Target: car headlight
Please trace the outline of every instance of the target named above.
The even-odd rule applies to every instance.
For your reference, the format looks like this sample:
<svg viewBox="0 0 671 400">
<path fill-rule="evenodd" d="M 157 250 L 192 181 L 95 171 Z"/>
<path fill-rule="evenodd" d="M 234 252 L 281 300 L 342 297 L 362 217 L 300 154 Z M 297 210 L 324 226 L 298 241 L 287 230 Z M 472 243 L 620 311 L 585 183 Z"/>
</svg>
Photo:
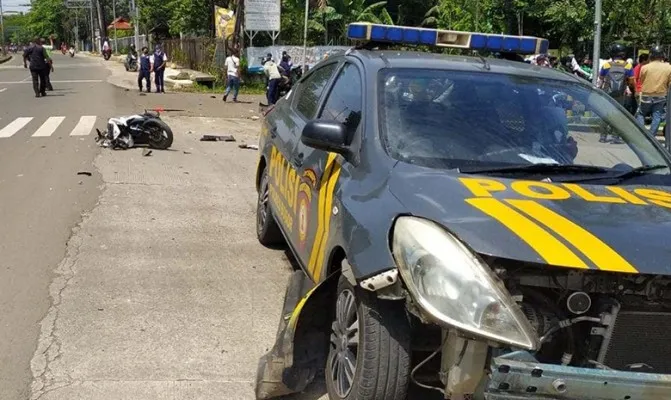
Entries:
<svg viewBox="0 0 671 400">
<path fill-rule="evenodd" d="M 529 323 L 502 283 L 487 266 L 457 239 L 437 224 L 424 219 L 413 217 L 399 217 L 394 225 L 392 245 L 393 254 L 402 278 L 415 301 L 436 322 L 511 346 L 533 350 L 538 347 L 538 337 Z"/>
</svg>

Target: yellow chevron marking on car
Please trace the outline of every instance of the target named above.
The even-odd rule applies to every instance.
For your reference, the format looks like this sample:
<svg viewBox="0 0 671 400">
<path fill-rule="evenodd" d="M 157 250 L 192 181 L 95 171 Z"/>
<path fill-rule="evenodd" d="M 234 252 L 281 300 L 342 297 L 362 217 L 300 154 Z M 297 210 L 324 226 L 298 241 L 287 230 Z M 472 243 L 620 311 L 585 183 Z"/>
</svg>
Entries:
<svg viewBox="0 0 671 400">
<path fill-rule="evenodd" d="M 339 177 L 341 169 L 340 164 L 335 163 L 332 174 L 328 182 L 328 188 L 326 194 L 326 201 L 324 209 L 324 225 L 325 225 L 322 242 L 318 253 L 317 262 L 314 268 L 314 281 L 319 282 L 324 264 L 324 258 L 326 251 L 326 246 L 330 232 L 331 212 L 333 205 L 333 198 L 335 187 Z"/>
<path fill-rule="evenodd" d="M 334 166 L 336 154 L 334 153 L 329 153 L 325 167 L 322 176 L 319 188 L 318 205 L 318 224 L 308 265 L 308 268 L 310 275 L 314 276 L 314 272 L 324 234 L 324 214 L 323 210 L 326 202 L 326 192 L 328 188 L 328 182 Z"/>
<path fill-rule="evenodd" d="M 289 324 L 292 330 L 295 330 L 300 314 L 307 300 L 317 287 L 317 286 L 309 290 L 305 295 L 298 303 L 292 312 L 290 317 Z"/>
<path fill-rule="evenodd" d="M 507 200 L 507 202 L 538 221 L 556 233 L 567 241 L 582 253 L 600 269 L 608 271 L 634 273 L 639 272 L 630 263 L 609 246 L 594 235 L 570 220 L 532 200 Z"/>
<path fill-rule="evenodd" d="M 464 200 L 469 204 L 498 221 L 523 240 L 549 264 L 553 265 L 585 269 L 589 268 L 586 263 L 562 242 L 537 224 L 517 211 L 498 200 L 494 198 L 472 198 Z"/>
</svg>

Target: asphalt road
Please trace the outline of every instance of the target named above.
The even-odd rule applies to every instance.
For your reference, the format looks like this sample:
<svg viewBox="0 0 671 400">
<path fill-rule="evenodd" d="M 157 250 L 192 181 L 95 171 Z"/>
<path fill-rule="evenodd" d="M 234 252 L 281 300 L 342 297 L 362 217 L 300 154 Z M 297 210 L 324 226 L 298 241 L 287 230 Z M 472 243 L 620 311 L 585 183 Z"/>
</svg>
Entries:
<svg viewBox="0 0 671 400">
<path fill-rule="evenodd" d="M 59 54 L 54 56 L 56 69 L 51 78 L 55 90 L 43 98 L 35 98 L 29 76 L 18 56 L 0 66 L 0 203 L 0 260 L 0 390 L 0 399 L 26 399 L 31 379 L 30 364 L 40 330 L 39 323 L 46 313 L 50 304 L 48 289 L 53 270 L 64 257 L 65 245 L 73 226 L 80 220 L 82 212 L 93 207 L 99 194 L 98 186 L 100 182 L 99 176 L 76 175 L 80 172 L 95 172 L 92 162 L 98 150 L 93 142 L 91 133 L 94 117 L 106 115 L 108 108 L 114 108 L 114 96 L 109 95 L 111 87 L 104 82 L 108 72 L 97 63 L 85 58 L 67 58 Z M 96 118 L 97 126 L 102 119 Z"/>
</svg>

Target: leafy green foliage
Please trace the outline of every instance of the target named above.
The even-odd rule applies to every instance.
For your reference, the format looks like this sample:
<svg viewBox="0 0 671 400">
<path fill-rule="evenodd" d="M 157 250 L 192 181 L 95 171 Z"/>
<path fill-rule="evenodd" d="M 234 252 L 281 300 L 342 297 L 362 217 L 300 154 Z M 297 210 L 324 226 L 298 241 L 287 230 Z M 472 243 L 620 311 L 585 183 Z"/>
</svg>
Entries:
<svg viewBox="0 0 671 400">
<path fill-rule="evenodd" d="M 589 53 L 594 32 L 594 0 L 328 0 L 310 0 L 307 45 L 346 44 L 346 28 L 349 23 L 359 21 L 473 31 L 532 35 L 550 38 L 552 48 L 564 47 L 576 52 Z M 671 44 L 671 14 L 668 10 L 671 0 L 603 0 L 603 49 L 616 40 L 639 48 L 658 43 Z M 141 10 L 139 22 L 142 33 L 149 33 L 160 39 L 179 37 L 180 33 L 189 36 L 211 36 L 213 15 L 212 4 L 234 8 L 237 0 L 137 0 Z M 63 0 L 32 0 L 32 10 L 25 17 L 13 19 L 16 23 L 8 24 L 12 32 L 6 35 L 23 42 L 29 36 L 47 37 L 51 35 L 68 40 L 72 40 L 76 14 L 80 25 L 80 38 L 87 38 L 91 30 L 87 28 L 88 10 L 70 10 L 65 8 Z M 299 45 L 303 43 L 305 0 L 282 0 L 281 32 L 277 43 Z M 99 0 L 108 25 L 114 14 L 133 20 L 127 1 Z M 268 34 L 260 33 L 253 41 L 257 47 L 271 44 Z"/>
</svg>

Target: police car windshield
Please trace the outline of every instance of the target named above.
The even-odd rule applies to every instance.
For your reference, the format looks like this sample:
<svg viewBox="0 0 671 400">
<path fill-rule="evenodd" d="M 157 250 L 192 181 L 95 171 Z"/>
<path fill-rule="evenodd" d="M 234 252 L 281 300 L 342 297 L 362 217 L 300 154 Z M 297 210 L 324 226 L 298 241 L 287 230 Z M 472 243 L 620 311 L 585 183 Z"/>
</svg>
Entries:
<svg viewBox="0 0 671 400">
<path fill-rule="evenodd" d="M 381 72 L 379 94 L 382 137 L 388 152 L 392 157 L 405 162 L 437 168 L 498 167 L 538 164 L 583 165 L 624 170 L 649 165 L 667 165 L 665 158 L 649 137 L 608 96 L 581 84 L 549 79 L 500 74 L 491 72 L 471 72 L 419 69 L 386 69 Z M 656 169 L 653 174 L 669 174 L 669 169 Z"/>
</svg>

